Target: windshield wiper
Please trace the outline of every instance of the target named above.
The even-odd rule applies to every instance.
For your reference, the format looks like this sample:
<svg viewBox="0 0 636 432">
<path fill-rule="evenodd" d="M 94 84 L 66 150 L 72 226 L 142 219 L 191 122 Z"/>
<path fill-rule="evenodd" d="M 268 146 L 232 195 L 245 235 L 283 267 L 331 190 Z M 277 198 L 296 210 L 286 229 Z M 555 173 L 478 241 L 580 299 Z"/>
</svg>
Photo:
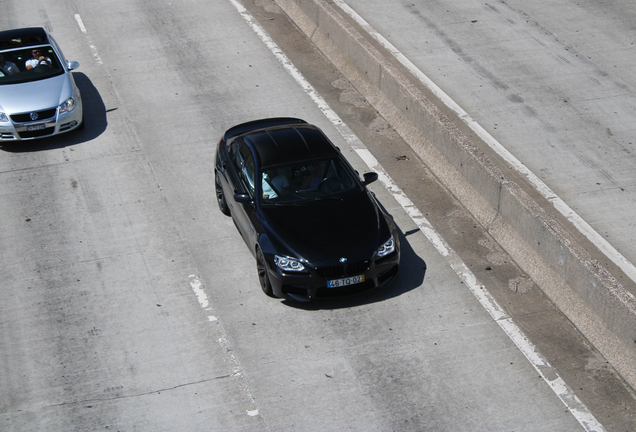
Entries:
<svg viewBox="0 0 636 432">
<path fill-rule="evenodd" d="M 304 204 L 308 202 L 307 200 L 302 200 L 304 201 L 297 201 L 289 202 L 291 201 L 285 202 L 269 202 L 263 205 L 271 206 L 269 205 L 276 206 L 296 206 Z"/>
<path fill-rule="evenodd" d="M 314 201 L 331 200 L 342 200 L 346 192 L 343 192 L 341 193 L 327 196 L 317 197 L 313 199 Z"/>
</svg>

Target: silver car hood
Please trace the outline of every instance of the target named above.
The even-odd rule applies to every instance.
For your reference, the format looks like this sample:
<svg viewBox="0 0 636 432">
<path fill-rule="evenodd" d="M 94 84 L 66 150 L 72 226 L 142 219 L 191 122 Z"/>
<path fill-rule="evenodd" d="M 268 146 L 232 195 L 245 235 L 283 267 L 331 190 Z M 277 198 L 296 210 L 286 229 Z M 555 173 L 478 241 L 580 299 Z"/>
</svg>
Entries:
<svg viewBox="0 0 636 432">
<path fill-rule="evenodd" d="M 58 76 L 36 81 L 16 84 L 0 85 L 0 111 L 10 114 L 32 112 L 56 107 L 73 95 L 73 87 L 70 76 L 65 73 Z"/>
</svg>

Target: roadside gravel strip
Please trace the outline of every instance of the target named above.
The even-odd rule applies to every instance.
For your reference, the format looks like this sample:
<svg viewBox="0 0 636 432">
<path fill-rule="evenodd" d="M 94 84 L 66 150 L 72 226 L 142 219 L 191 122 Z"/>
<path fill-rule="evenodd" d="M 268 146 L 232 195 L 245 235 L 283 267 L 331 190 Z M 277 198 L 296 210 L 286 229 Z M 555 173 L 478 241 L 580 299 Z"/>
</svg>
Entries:
<svg viewBox="0 0 636 432">
<path fill-rule="evenodd" d="M 559 197 L 546 196 L 530 177 L 493 148 L 471 123 L 439 89 L 432 89 L 396 59 L 396 53 L 382 45 L 369 32 L 370 26 L 358 22 L 332 3 L 324 0 L 275 0 L 303 32 L 395 129 L 446 187 L 450 190 L 557 306 L 615 367 L 632 387 L 636 387 L 636 283 L 622 261 L 618 262 L 576 222 L 577 216 L 558 208 Z"/>
</svg>

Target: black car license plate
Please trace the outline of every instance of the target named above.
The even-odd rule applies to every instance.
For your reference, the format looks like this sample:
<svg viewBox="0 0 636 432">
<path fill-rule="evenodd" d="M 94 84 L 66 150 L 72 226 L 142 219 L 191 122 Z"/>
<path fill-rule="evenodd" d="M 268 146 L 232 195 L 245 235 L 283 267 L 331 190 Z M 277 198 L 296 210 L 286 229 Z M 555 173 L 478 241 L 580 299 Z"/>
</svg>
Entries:
<svg viewBox="0 0 636 432">
<path fill-rule="evenodd" d="M 334 280 L 327 281 L 327 288 L 335 288 L 347 286 L 364 282 L 364 275 L 355 276 Z"/>
</svg>

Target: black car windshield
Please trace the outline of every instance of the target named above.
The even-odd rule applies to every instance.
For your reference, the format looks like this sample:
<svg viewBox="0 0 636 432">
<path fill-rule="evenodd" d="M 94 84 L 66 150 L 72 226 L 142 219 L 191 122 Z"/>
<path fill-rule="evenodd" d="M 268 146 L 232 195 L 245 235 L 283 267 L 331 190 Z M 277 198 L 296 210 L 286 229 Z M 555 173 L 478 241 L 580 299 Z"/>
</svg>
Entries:
<svg viewBox="0 0 636 432">
<path fill-rule="evenodd" d="M 286 166 L 280 166 L 265 168 L 261 172 L 262 198 L 261 203 L 265 205 L 293 205 L 315 200 L 338 197 L 352 190 L 360 191 L 360 184 L 353 176 L 350 171 L 339 158 L 315 160 Z"/>
<path fill-rule="evenodd" d="M 13 84 L 39 80 L 62 74 L 63 70 L 60 61 L 51 46 L 46 45 L 27 48 L 0 51 L 0 85 Z"/>
</svg>

